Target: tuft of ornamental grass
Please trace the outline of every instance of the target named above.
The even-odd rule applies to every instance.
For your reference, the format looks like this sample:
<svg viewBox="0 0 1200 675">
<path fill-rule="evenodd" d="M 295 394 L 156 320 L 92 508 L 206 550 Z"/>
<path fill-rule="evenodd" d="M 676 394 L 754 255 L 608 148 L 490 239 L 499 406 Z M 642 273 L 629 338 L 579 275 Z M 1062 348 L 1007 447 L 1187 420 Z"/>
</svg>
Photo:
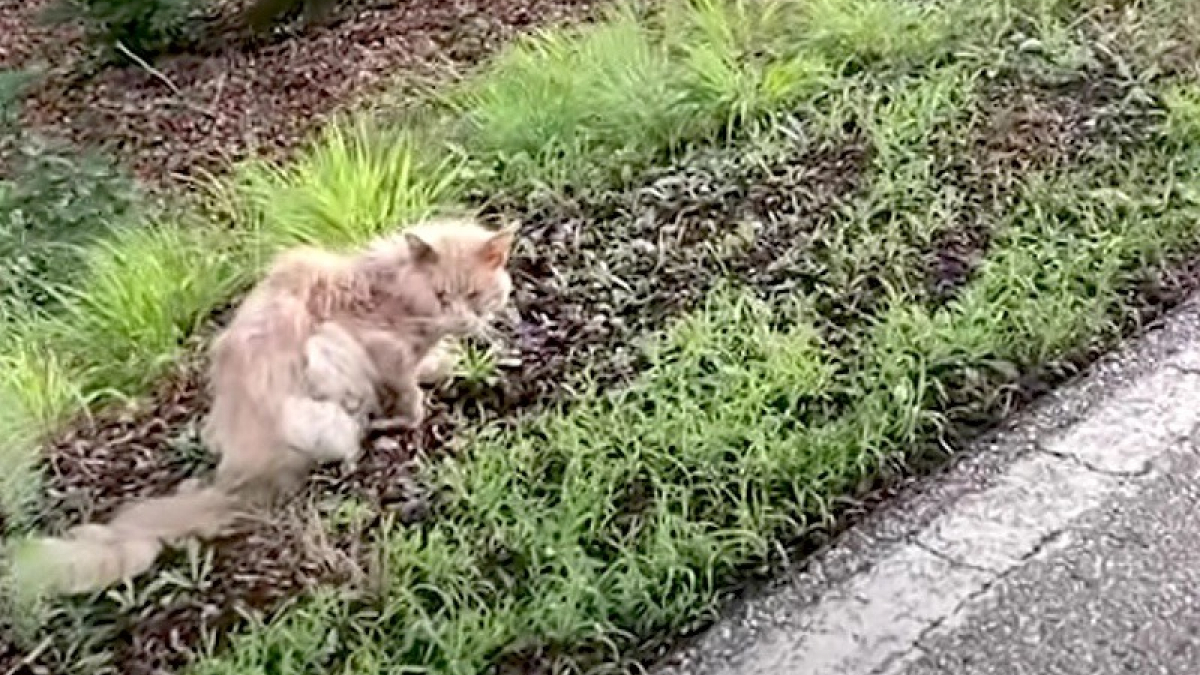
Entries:
<svg viewBox="0 0 1200 675">
<path fill-rule="evenodd" d="M 182 354 L 186 342 L 219 306 L 227 300 L 242 282 L 234 251 L 210 228 L 167 223 L 150 223 L 122 228 L 80 252 L 83 263 L 82 283 L 59 290 L 62 307 L 49 322 L 48 332 L 58 354 L 74 365 L 82 379 L 81 385 L 90 397 L 142 392 L 162 376 Z"/>
<path fill-rule="evenodd" d="M 458 169 L 453 159 L 435 155 L 409 130 L 385 128 L 360 115 L 326 126 L 310 146 L 286 164 L 252 160 L 237 168 L 228 184 L 219 184 L 218 202 L 235 218 L 239 231 L 248 236 L 250 248 L 266 255 L 285 247 L 303 243 L 339 247 L 355 246 L 404 224 L 425 218 L 453 196 Z"/>
<path fill-rule="evenodd" d="M 889 0 L 806 0 L 802 3 L 806 31 L 797 35 L 811 48 L 845 69 L 856 69 L 882 63 L 893 67 L 910 65 L 941 56 L 953 34 L 954 15 L 946 9 L 958 9 L 957 3 L 918 3 Z"/>
<path fill-rule="evenodd" d="M 0 509 L 7 532 L 26 529 L 41 495 L 39 443 L 74 411 L 86 405 L 75 375 L 52 348 L 42 341 L 38 328 L 45 319 L 30 317 L 11 317 L 1 331 L 6 346 L 0 354 L 0 460 L 6 468 L 0 478 Z"/>
</svg>

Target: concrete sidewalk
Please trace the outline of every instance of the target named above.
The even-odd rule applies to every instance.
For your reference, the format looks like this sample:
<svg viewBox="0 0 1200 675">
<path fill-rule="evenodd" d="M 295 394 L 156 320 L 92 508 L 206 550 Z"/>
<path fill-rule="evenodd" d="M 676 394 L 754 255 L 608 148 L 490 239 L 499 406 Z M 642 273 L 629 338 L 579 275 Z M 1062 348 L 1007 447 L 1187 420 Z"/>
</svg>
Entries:
<svg viewBox="0 0 1200 675">
<path fill-rule="evenodd" d="M 1200 381 L 1200 301 L 1193 299 L 1146 337 L 1100 362 L 1085 378 L 1049 397 L 963 456 L 946 475 L 921 482 L 901 498 L 840 538 L 836 545 L 770 589 L 744 601 L 710 631 L 654 669 L 658 675 L 937 675 L 1200 674 Z"/>
</svg>

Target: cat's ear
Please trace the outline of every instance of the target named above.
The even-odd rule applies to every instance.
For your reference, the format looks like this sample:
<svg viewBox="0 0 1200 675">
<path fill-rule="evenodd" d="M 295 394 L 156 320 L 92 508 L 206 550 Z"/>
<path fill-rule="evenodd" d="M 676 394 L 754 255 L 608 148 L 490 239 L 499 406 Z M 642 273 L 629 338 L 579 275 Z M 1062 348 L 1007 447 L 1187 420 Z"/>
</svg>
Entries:
<svg viewBox="0 0 1200 675">
<path fill-rule="evenodd" d="M 404 238 L 409 250 L 412 260 L 419 263 L 431 263 L 436 261 L 438 257 L 437 253 L 431 245 L 419 236 L 411 232 L 404 232 Z"/>
<path fill-rule="evenodd" d="M 513 245 L 518 228 L 518 223 L 513 223 L 495 232 L 484 244 L 481 250 L 481 256 L 484 264 L 494 269 L 500 268 L 506 265 Z"/>
</svg>

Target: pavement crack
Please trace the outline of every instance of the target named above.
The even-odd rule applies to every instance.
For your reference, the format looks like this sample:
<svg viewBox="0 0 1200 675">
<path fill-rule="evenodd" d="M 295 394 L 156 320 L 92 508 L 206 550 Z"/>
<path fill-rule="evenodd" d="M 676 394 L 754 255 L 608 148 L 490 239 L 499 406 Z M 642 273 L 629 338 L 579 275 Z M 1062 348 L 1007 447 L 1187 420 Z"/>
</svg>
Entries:
<svg viewBox="0 0 1200 675">
<path fill-rule="evenodd" d="M 1102 475 L 1119 478 L 1143 478 L 1153 473 L 1153 466 L 1150 460 L 1145 460 L 1137 470 L 1127 471 L 1109 469 L 1098 466 L 1084 459 L 1073 453 L 1050 450 L 1040 442 L 1034 442 L 1033 449 L 1038 452 L 1073 463 L 1088 471 Z"/>
<path fill-rule="evenodd" d="M 1027 551 L 1017 558 L 1018 562 L 1024 563 L 1038 556 L 1052 544 L 1062 539 L 1070 531 L 1070 527 L 1062 527 L 1051 531 L 1044 535 Z M 1012 570 L 1020 567 L 1020 565 L 1014 565 L 998 576 L 1002 577 L 1009 574 Z"/>
<path fill-rule="evenodd" d="M 1177 363 L 1168 363 L 1164 366 L 1185 375 L 1200 376 L 1200 367 L 1179 364 Z"/>
<path fill-rule="evenodd" d="M 1062 527 L 1051 531 L 1042 537 L 1027 551 L 1014 560 L 1013 564 L 1001 571 L 973 565 L 943 553 L 913 538 L 911 544 L 953 565 L 986 575 L 977 589 L 958 602 L 952 610 L 930 622 L 920 630 L 919 634 L 902 649 L 896 651 L 871 671 L 868 675 L 885 675 L 894 671 L 895 666 L 908 660 L 914 652 L 930 653 L 926 643 L 933 633 L 947 624 L 950 619 L 959 615 L 976 602 L 987 595 L 1000 583 L 1023 569 L 1025 564 L 1042 553 L 1054 543 L 1060 540 L 1070 531 L 1070 527 Z"/>
<path fill-rule="evenodd" d="M 992 569 L 971 563 L 965 561 L 937 549 L 914 536 L 910 538 L 909 543 L 922 550 L 944 561 L 953 566 L 991 575 L 998 574 L 997 570 Z"/>
</svg>

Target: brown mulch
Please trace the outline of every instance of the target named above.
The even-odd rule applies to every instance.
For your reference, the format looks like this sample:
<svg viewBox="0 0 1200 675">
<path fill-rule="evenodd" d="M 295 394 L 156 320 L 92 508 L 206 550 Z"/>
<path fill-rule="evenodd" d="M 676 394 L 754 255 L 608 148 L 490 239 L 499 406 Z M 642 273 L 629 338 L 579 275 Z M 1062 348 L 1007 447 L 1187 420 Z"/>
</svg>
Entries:
<svg viewBox="0 0 1200 675">
<path fill-rule="evenodd" d="M 218 170 L 230 161 L 253 155 L 276 155 L 294 147 L 326 115 L 388 85 L 401 71 L 430 76 L 447 67 L 468 67 L 495 51 L 500 44 L 537 26 L 588 19 L 605 0 L 389 0 L 345 5 L 323 25 L 283 37 L 243 40 L 237 35 L 215 35 L 222 48 L 199 53 L 170 55 L 155 61 L 154 66 L 178 91 L 138 65 L 104 68 L 92 76 L 80 74 L 88 59 L 76 28 L 40 26 L 38 15 L 50 0 L 0 0 L 0 68 L 48 66 L 48 77 L 30 93 L 23 116 L 31 127 L 84 145 L 109 147 L 147 182 L 160 183 L 176 174 L 191 175 L 199 169 Z"/>
</svg>

